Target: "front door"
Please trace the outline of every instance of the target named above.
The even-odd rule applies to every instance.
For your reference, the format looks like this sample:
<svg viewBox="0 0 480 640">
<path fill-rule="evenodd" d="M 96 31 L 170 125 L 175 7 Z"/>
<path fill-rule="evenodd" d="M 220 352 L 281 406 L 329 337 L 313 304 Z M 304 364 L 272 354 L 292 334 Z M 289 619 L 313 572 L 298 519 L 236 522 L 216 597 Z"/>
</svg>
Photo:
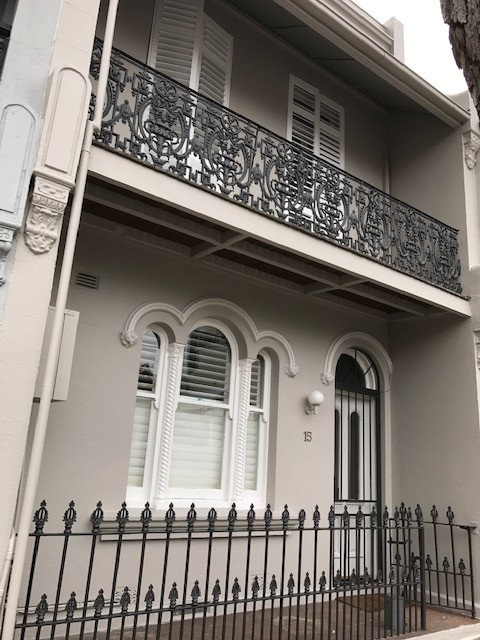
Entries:
<svg viewBox="0 0 480 640">
<path fill-rule="evenodd" d="M 368 527 L 362 526 L 362 517 L 356 518 L 361 513 L 368 519 L 373 507 L 379 512 L 380 496 L 380 436 L 378 374 L 371 359 L 364 353 L 356 349 L 348 349 L 340 357 L 336 368 L 335 417 L 334 502 L 335 503 L 336 525 L 334 549 L 334 569 L 336 574 L 339 569 L 342 579 L 349 578 L 354 570 L 357 576 L 362 577 L 367 566 L 370 575 L 375 575 L 378 568 L 377 550 L 373 548 L 373 543 L 368 534 Z M 346 518 L 349 527 L 343 526 Z"/>
</svg>

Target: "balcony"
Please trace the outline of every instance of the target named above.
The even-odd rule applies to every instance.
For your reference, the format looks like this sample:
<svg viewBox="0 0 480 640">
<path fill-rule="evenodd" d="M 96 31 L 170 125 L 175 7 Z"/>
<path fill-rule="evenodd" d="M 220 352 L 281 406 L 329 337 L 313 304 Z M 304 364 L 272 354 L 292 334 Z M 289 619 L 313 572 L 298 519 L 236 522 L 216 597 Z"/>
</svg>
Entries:
<svg viewBox="0 0 480 640">
<path fill-rule="evenodd" d="M 102 127 L 96 138 L 97 145 L 196 186 L 297 230 L 338 246 L 448 292 L 461 295 L 457 230 L 396 199 L 355 177 L 333 166 L 250 120 L 204 97 L 118 50 L 113 50 Z M 98 40 L 94 47 L 91 70 L 94 84 L 97 79 L 102 45 Z"/>
</svg>

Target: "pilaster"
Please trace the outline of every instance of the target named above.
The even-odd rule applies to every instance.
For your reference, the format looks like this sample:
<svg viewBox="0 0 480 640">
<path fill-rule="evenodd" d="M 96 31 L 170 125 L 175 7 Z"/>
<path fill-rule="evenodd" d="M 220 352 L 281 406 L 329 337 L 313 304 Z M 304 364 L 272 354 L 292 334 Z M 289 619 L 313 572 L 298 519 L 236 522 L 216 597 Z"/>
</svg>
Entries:
<svg viewBox="0 0 480 640">
<path fill-rule="evenodd" d="M 177 343 L 171 343 L 167 349 L 167 374 L 166 372 L 167 386 L 164 411 L 162 425 L 162 439 L 158 466 L 157 481 L 154 494 L 154 505 L 157 506 L 159 502 L 165 498 L 168 485 L 168 475 L 175 417 L 178 401 L 178 392 L 180 384 L 182 364 L 185 345 Z"/>
</svg>

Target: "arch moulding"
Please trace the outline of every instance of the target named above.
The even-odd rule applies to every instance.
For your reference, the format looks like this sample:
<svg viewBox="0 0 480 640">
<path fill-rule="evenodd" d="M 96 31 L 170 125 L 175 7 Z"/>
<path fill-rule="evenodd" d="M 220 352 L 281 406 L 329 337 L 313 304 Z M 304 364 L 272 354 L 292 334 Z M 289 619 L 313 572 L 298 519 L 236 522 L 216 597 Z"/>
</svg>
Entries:
<svg viewBox="0 0 480 640">
<path fill-rule="evenodd" d="M 188 326 L 200 316 L 223 319 L 235 322 L 246 339 L 246 343 L 258 348 L 264 345 L 258 343 L 273 342 L 282 350 L 287 362 L 285 370 L 288 376 L 294 378 L 297 374 L 299 369 L 296 363 L 292 347 L 284 337 L 275 331 L 264 330 L 259 331 L 252 319 L 243 309 L 234 303 L 220 298 L 208 298 L 199 300 L 188 305 L 182 311 L 171 305 L 160 302 L 151 302 L 140 305 L 133 310 L 128 316 L 119 337 L 123 346 L 127 348 L 132 346 L 138 341 L 137 326 L 146 315 L 160 315 L 169 317 L 173 325 Z M 255 357 L 256 353 L 252 352 L 248 357 Z"/>
<path fill-rule="evenodd" d="M 361 332 L 347 332 L 340 335 L 333 341 L 328 350 L 325 358 L 324 369 L 320 379 L 326 386 L 335 380 L 335 370 L 338 359 L 344 350 L 350 348 L 358 348 L 367 352 L 373 359 L 379 368 L 387 390 L 390 388 L 391 377 L 393 368 L 392 362 L 387 352 L 380 342 L 368 334 Z"/>
</svg>

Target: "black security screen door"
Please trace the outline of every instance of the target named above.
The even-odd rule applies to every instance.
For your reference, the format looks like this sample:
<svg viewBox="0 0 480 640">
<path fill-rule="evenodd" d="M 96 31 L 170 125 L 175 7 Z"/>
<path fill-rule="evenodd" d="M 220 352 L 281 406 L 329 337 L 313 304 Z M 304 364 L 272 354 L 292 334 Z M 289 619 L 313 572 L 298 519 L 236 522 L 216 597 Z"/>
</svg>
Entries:
<svg viewBox="0 0 480 640">
<path fill-rule="evenodd" d="M 355 349 L 350 349 L 341 355 L 337 364 L 335 380 L 336 388 L 335 414 L 334 491 L 334 502 L 339 503 L 367 503 L 372 506 L 380 502 L 380 439 L 378 374 L 370 358 L 366 354 Z"/>
</svg>

